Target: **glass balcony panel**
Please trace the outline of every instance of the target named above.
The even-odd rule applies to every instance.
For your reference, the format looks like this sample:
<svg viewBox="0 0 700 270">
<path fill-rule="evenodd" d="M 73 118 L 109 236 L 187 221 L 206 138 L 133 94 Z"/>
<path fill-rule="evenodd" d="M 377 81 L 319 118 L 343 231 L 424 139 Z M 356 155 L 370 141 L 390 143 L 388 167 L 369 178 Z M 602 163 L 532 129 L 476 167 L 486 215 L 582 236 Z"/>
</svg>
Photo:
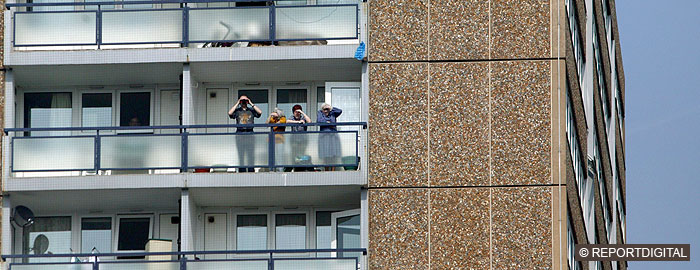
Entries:
<svg viewBox="0 0 700 270">
<path fill-rule="evenodd" d="M 354 158 L 357 156 L 356 146 L 357 138 L 355 133 L 308 133 L 300 132 L 298 133 L 293 133 L 275 134 L 276 138 L 275 151 L 275 164 L 280 166 L 293 167 L 296 165 L 317 165 L 315 166 L 342 164 L 355 164 Z"/>
<path fill-rule="evenodd" d="M 87 264 L 60 264 L 28 265 L 12 265 L 11 268 L 13 270 L 92 270 L 93 268 L 92 262 Z"/>
<path fill-rule="evenodd" d="M 121 135 L 115 136 L 101 137 L 101 168 L 131 168 L 135 169 L 142 168 L 177 168 L 181 166 L 181 138 L 179 135 L 169 136 L 146 136 Z"/>
<path fill-rule="evenodd" d="M 18 171 L 27 170 L 85 170 L 94 168 L 94 138 L 90 137 L 75 137 L 71 138 L 18 138 L 13 141 L 13 169 Z"/>
<path fill-rule="evenodd" d="M 357 268 L 356 260 L 352 259 L 332 259 L 327 259 L 299 260 L 290 260 L 276 259 L 274 263 L 275 270 L 294 270 L 298 269 L 313 270 L 356 270 Z"/>
<path fill-rule="evenodd" d="M 276 8 L 276 39 L 322 39 L 355 37 L 357 33 L 357 6 L 332 6 L 330 7 L 280 7 Z"/>
<path fill-rule="evenodd" d="M 69 13 L 15 13 L 15 45 L 35 45 L 40 44 L 45 45 L 68 44 L 96 44 L 96 13 L 88 12 L 74 12 Z"/>
<path fill-rule="evenodd" d="M 182 20 L 183 12 L 180 10 L 148 10 L 150 11 L 108 12 L 102 13 L 102 43 L 147 43 L 170 42 L 177 42 L 182 40 Z"/>
<path fill-rule="evenodd" d="M 180 270 L 180 262 L 150 262 L 140 261 L 142 262 L 116 263 L 99 263 L 99 270 Z"/>
<path fill-rule="evenodd" d="M 189 30 L 190 40 L 199 41 L 240 40 L 258 40 L 269 39 L 269 8 L 240 8 L 238 9 L 197 9 L 189 11 Z"/>
<path fill-rule="evenodd" d="M 187 264 L 187 269 L 192 270 L 216 270 L 225 269 L 248 270 L 268 270 L 268 263 L 266 259 L 261 261 L 194 261 L 196 262 L 188 261 Z"/>
<path fill-rule="evenodd" d="M 188 166 L 193 167 L 215 167 L 220 166 L 233 167 L 237 166 L 256 167 L 267 166 L 268 162 L 268 134 L 227 134 L 225 135 L 192 135 L 188 136 Z"/>
</svg>

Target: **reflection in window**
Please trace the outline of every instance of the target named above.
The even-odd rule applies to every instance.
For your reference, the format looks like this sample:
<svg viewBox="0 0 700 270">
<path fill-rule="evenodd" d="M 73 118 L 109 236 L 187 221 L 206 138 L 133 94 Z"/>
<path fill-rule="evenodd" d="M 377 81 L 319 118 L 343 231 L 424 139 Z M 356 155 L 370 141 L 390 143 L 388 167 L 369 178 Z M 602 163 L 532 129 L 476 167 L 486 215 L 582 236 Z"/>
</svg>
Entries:
<svg viewBox="0 0 700 270">
<path fill-rule="evenodd" d="M 151 104 L 150 99 L 152 95 L 148 92 L 129 92 L 120 94 L 120 126 L 150 126 L 150 118 Z"/>
<path fill-rule="evenodd" d="M 66 254 L 71 253 L 71 217 L 36 217 L 33 225 L 24 230 L 24 237 L 26 245 L 24 247 L 23 254 L 30 254 L 34 255 L 45 254 Z M 37 262 L 56 261 L 56 258 L 32 258 L 29 262 Z"/>
<path fill-rule="evenodd" d="M 82 95 L 82 127 L 101 127 L 112 126 L 112 93 L 91 93 Z"/>
<path fill-rule="evenodd" d="M 81 224 L 81 253 L 92 253 L 93 251 L 96 253 L 111 253 L 111 248 L 112 236 L 111 225 L 112 219 L 108 217 L 102 218 L 83 218 Z"/>
<path fill-rule="evenodd" d="M 320 110 L 323 103 L 325 103 L 325 87 L 317 87 L 317 105 L 316 109 L 319 110 Z M 315 118 L 316 113 L 314 112 L 313 111 L 312 118 Z"/>
<path fill-rule="evenodd" d="M 306 249 L 306 214 L 277 214 L 275 217 L 275 249 Z"/>
<path fill-rule="evenodd" d="M 307 89 L 277 89 L 277 107 L 283 111 L 286 115 L 291 116 L 293 113 L 291 109 L 296 103 L 302 106 L 303 110 L 307 110 Z M 304 112 L 308 114 L 308 110 Z M 310 115 L 313 116 L 313 114 Z"/>
<path fill-rule="evenodd" d="M 341 217 L 337 219 L 337 231 L 336 235 L 337 243 L 337 248 L 361 248 L 360 229 L 360 215 L 353 215 L 355 216 Z M 361 256 L 361 253 L 346 253 L 344 254 L 339 252 L 338 255 L 340 257 L 357 257 Z"/>
<path fill-rule="evenodd" d="M 237 245 L 237 250 L 263 250 L 267 249 L 267 215 L 238 215 L 236 227 Z"/>
<path fill-rule="evenodd" d="M 145 247 L 147 242 L 150 237 L 150 218 L 145 217 L 143 218 L 120 218 L 119 220 L 118 251 L 145 251 Z"/>
<path fill-rule="evenodd" d="M 71 119 L 72 105 L 71 93 L 25 93 L 24 98 L 24 126 L 30 128 L 70 127 L 72 123 Z M 34 131 L 30 136 L 53 136 L 70 135 L 68 131 Z"/>
<path fill-rule="evenodd" d="M 332 236 L 331 233 L 331 211 L 317 211 L 316 214 L 316 249 L 330 249 L 331 247 Z M 316 257 L 330 257 L 331 253 L 319 253 Z"/>
</svg>

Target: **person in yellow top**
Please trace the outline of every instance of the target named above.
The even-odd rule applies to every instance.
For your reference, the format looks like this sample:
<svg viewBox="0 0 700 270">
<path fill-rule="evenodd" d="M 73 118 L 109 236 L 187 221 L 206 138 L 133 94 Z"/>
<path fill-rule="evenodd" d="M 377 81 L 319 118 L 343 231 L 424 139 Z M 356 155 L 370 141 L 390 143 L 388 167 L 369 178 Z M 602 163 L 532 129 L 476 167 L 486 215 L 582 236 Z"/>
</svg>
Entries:
<svg viewBox="0 0 700 270">
<path fill-rule="evenodd" d="M 268 124 L 285 124 L 287 121 L 283 111 L 276 107 L 271 113 L 267 121 Z M 285 141 L 284 134 L 275 134 L 275 152 L 279 152 L 284 151 L 284 143 Z M 285 126 L 276 126 L 271 128 L 273 132 L 284 132 L 286 128 Z M 278 169 L 283 172 L 284 168 L 279 168 Z"/>
</svg>

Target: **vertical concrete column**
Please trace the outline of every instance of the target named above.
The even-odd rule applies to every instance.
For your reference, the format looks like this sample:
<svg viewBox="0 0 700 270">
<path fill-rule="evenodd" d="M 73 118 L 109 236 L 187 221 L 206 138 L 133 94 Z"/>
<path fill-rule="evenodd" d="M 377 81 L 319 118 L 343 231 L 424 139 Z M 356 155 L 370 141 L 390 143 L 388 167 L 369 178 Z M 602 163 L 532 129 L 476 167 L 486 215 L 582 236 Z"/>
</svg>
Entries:
<svg viewBox="0 0 700 270">
<path fill-rule="evenodd" d="M 194 124 L 194 93 L 192 84 L 193 82 L 191 75 L 190 67 L 189 63 L 183 64 L 182 81 L 183 86 L 182 89 L 182 117 L 183 117 L 182 122 L 183 125 L 190 125 Z"/>
<path fill-rule="evenodd" d="M 181 233 L 180 231 L 181 239 L 181 251 L 191 251 L 195 250 L 195 243 L 196 221 L 196 205 L 192 200 L 188 189 L 183 189 L 181 195 L 181 216 L 180 225 Z"/>
<path fill-rule="evenodd" d="M 12 210 L 11 200 L 9 195 L 5 195 L 2 199 L 2 227 L 1 250 L 2 254 L 12 254 L 12 225 L 10 221 L 11 214 Z"/>
<path fill-rule="evenodd" d="M 4 128 L 15 128 L 15 94 L 14 75 L 12 69 L 7 69 L 5 72 L 5 90 L 4 119 Z M 2 152 L 3 156 L 2 179 L 3 188 L 10 175 L 10 143 L 9 136 L 2 136 Z"/>
</svg>

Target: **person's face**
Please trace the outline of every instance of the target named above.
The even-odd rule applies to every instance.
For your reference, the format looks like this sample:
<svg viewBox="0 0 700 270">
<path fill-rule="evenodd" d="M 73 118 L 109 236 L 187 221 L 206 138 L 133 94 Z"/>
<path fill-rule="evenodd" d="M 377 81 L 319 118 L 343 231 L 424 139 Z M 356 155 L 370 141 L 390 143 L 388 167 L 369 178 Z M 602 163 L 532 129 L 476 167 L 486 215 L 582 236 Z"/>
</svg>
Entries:
<svg viewBox="0 0 700 270">
<path fill-rule="evenodd" d="M 280 117 L 279 116 L 277 113 L 272 113 L 271 116 L 272 120 L 277 121 L 278 121 Z"/>
<path fill-rule="evenodd" d="M 242 107 L 246 107 L 248 105 L 249 101 L 248 97 L 244 95 L 240 97 L 239 100 Z"/>
<path fill-rule="evenodd" d="M 294 116 L 298 118 L 301 117 L 301 111 L 298 109 L 294 111 Z"/>
<path fill-rule="evenodd" d="M 326 115 L 328 115 L 330 113 L 331 109 L 328 107 L 326 107 L 322 109 L 322 112 Z"/>
<path fill-rule="evenodd" d="M 137 119 L 139 118 L 131 118 L 129 122 L 129 126 L 139 126 L 141 125 L 139 120 Z"/>
</svg>

